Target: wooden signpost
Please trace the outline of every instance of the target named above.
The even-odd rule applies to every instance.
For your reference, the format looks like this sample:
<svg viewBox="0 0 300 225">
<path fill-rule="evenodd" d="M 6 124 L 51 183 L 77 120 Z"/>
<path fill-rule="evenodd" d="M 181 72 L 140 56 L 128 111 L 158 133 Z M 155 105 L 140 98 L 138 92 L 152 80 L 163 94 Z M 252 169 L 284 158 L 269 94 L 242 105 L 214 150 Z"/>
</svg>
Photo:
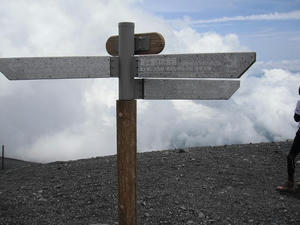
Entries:
<svg viewBox="0 0 300 225">
<path fill-rule="evenodd" d="M 236 79 L 241 77 L 246 70 L 256 61 L 256 52 L 236 53 L 189 54 L 167 55 L 138 55 L 142 54 L 157 54 L 163 50 L 165 43 L 164 38 L 159 33 L 134 34 L 134 23 L 124 22 L 119 24 L 119 36 L 111 36 L 106 43 L 107 51 L 115 57 L 57 57 L 35 58 L 0 58 L 0 70 L 9 80 L 50 79 L 91 78 L 100 78 L 119 77 L 119 99 L 116 103 L 117 107 L 117 147 L 118 169 L 118 193 L 119 225 L 137 225 L 136 178 L 136 145 L 137 141 L 136 118 L 136 99 L 200 99 L 204 100 L 221 99 L 229 99 L 240 86 L 240 81 Z"/>
</svg>

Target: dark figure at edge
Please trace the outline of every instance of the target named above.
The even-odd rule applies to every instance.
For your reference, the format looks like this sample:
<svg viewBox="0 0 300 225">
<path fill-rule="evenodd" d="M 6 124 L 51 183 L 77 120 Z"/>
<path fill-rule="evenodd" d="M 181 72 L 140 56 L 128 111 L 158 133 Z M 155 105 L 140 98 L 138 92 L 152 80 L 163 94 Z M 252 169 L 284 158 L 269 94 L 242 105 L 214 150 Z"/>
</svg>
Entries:
<svg viewBox="0 0 300 225">
<path fill-rule="evenodd" d="M 300 150 L 300 100 L 298 100 L 297 105 L 295 110 L 294 119 L 297 122 L 299 122 L 298 125 L 298 130 L 295 137 L 291 148 L 289 153 L 287 157 L 287 166 L 288 180 L 284 185 L 280 186 L 277 187 L 277 190 L 280 191 L 294 191 L 295 187 L 294 175 L 295 171 L 295 160 L 297 155 L 299 154 Z M 300 182 L 298 182 L 297 181 L 296 186 L 300 187 Z M 300 96 L 300 86 L 298 92 Z"/>
</svg>

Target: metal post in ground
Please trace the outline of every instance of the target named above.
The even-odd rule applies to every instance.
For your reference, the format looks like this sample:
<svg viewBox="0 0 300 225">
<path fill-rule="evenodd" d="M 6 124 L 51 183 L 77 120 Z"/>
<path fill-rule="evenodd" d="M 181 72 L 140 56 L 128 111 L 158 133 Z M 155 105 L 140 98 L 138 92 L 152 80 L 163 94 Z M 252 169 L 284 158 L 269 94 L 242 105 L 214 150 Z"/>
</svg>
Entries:
<svg viewBox="0 0 300 225">
<path fill-rule="evenodd" d="M 4 169 L 4 145 L 2 145 L 2 169 Z"/>
</svg>

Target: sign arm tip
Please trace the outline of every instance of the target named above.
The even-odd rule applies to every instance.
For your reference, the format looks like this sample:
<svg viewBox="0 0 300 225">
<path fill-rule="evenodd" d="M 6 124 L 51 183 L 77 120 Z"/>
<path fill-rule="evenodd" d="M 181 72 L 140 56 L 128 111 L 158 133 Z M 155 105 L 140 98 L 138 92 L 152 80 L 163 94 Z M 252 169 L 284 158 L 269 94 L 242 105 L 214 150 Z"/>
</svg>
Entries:
<svg viewBox="0 0 300 225">
<path fill-rule="evenodd" d="M 241 77 L 256 61 L 256 52 L 252 52 L 254 53 L 250 55 L 252 56 L 250 56 L 252 60 L 247 67 L 245 67 L 244 71 L 243 69 L 239 76 L 238 78 L 242 78 Z"/>
</svg>

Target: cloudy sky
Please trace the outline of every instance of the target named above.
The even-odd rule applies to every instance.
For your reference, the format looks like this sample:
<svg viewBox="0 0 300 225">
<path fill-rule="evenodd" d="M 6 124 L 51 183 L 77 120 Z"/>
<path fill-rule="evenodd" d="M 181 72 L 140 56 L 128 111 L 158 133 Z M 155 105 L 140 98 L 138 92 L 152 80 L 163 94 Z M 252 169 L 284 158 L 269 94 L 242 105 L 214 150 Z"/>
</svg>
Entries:
<svg viewBox="0 0 300 225">
<path fill-rule="evenodd" d="M 180 53 L 230 52 L 256 51 L 258 60 L 241 79 L 241 87 L 229 101 L 150 101 L 138 100 L 138 152 L 195 146 L 278 141 L 293 138 L 298 126 L 293 120 L 293 114 L 296 102 L 299 98 L 297 94 L 300 78 L 300 0 L 255 0 L 251 1 L 235 0 L 205 0 L 89 0 L 85 1 L 75 0 L 12 0 L 8 1 L 0 0 L 0 57 L 88 56 L 93 55 L 106 55 L 105 44 L 107 37 L 118 34 L 118 22 L 126 21 L 135 22 L 135 32 L 159 32 L 165 37 L 166 47 L 162 54 Z M 0 72 L 0 144 L 6 146 L 7 156 L 28 160 L 43 162 L 74 159 L 116 154 L 116 137 L 115 102 L 118 96 L 118 79 L 43 80 L 39 81 L 8 81 Z"/>
</svg>

